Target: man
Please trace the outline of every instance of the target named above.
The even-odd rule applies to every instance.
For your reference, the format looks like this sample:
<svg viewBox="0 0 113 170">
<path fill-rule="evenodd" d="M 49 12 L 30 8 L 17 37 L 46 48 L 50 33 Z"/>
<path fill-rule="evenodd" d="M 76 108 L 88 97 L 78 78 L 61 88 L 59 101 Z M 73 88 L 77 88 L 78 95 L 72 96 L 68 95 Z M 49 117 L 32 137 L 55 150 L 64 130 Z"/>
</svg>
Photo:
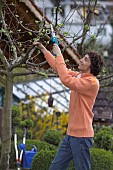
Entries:
<svg viewBox="0 0 113 170">
<path fill-rule="evenodd" d="M 99 90 L 99 82 L 95 76 L 97 76 L 101 70 L 103 63 L 103 62 L 101 57 L 102 56 L 95 52 L 90 52 L 85 55 L 80 61 L 79 66 L 78 65 L 79 72 L 75 72 L 67 69 L 64 60 L 63 56 L 61 53 L 60 49 L 57 45 L 53 44 L 53 52 L 57 57 L 55 58 L 42 44 L 35 42 L 34 41 L 34 45 L 38 45 L 39 48 L 43 53 L 46 59 L 52 68 L 58 73 L 59 77 L 63 84 L 71 90 L 70 98 L 69 113 L 69 120 L 68 124 L 66 137 L 64 138 L 56 155 L 50 167 L 50 170 L 65 170 L 68 168 L 69 164 L 72 159 L 74 160 L 75 168 L 77 170 L 90 170 L 91 163 L 90 154 L 90 149 L 92 145 L 92 139 L 94 135 L 93 127 L 92 126 L 93 116 L 94 116 L 92 111 L 95 100 Z"/>
</svg>

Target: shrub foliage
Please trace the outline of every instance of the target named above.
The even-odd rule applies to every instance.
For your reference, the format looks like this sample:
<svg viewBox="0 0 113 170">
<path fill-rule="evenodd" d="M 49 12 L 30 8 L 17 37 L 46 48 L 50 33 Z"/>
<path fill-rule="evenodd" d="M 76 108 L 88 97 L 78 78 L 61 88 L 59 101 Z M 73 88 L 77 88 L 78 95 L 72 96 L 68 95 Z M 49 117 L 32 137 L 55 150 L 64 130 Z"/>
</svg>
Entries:
<svg viewBox="0 0 113 170">
<path fill-rule="evenodd" d="M 92 159 L 91 164 L 91 170 L 113 170 L 113 155 L 111 151 L 107 151 L 103 149 L 93 148 L 91 150 L 91 161 Z"/>
<path fill-rule="evenodd" d="M 108 150 L 112 150 L 113 146 L 113 133 L 111 128 L 109 127 L 104 127 L 100 129 L 95 135 L 94 139 L 95 145 L 94 143 L 95 147 L 104 149 Z"/>
<path fill-rule="evenodd" d="M 56 150 L 51 151 L 47 150 L 41 150 L 34 158 L 32 162 L 32 170 L 48 170 L 53 159 L 56 153 Z"/>
<path fill-rule="evenodd" d="M 61 131 L 55 130 L 49 130 L 45 133 L 44 137 L 44 141 L 46 141 L 46 142 L 54 145 L 57 146 L 59 145 L 62 139 L 62 135 Z"/>
</svg>

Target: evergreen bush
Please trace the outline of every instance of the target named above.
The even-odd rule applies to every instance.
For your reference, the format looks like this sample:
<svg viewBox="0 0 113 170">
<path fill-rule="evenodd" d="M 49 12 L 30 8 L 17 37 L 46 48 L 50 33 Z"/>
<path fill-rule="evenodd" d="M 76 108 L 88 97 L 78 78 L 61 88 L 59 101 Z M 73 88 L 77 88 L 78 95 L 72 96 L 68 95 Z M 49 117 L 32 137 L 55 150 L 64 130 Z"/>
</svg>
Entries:
<svg viewBox="0 0 113 170">
<path fill-rule="evenodd" d="M 20 111 L 18 106 L 14 105 L 12 108 L 12 127 L 16 127 L 20 125 L 20 120 L 21 122 L 20 117 Z"/>
<path fill-rule="evenodd" d="M 59 145 L 62 139 L 62 132 L 57 130 L 47 130 L 47 131 L 44 136 L 44 141 L 46 141 L 46 142 L 54 145 L 57 146 Z"/>
<path fill-rule="evenodd" d="M 91 170 L 113 170 L 113 157 L 112 152 L 108 151 L 107 151 L 103 149 L 92 148 L 91 151 Z M 34 158 L 32 164 L 32 170 L 48 170 L 50 166 L 51 162 L 53 159 L 56 153 L 56 151 L 52 151 L 52 152 L 47 150 L 43 150 L 39 152 Z M 75 170 L 74 164 L 73 161 L 72 161 L 68 169 L 69 170 Z"/>
<path fill-rule="evenodd" d="M 38 155 L 37 153 L 33 159 L 32 163 L 32 167 L 31 170 L 49 170 L 49 168 L 53 159 L 54 159 L 55 153 L 56 155 L 57 150 L 50 151 L 48 150 L 40 150 L 42 151 L 38 152 Z"/>
<path fill-rule="evenodd" d="M 94 140 L 94 146 L 98 148 L 102 148 L 108 150 L 112 150 L 113 146 L 113 138 L 112 129 L 108 127 L 103 127 L 105 128 L 101 128 L 95 135 Z"/>
<path fill-rule="evenodd" d="M 91 150 L 91 170 L 113 170 L 113 155 L 111 151 L 107 151 L 103 149 L 93 148 Z"/>
<path fill-rule="evenodd" d="M 26 147 L 27 147 L 27 150 L 30 150 L 32 148 L 32 145 L 35 145 L 37 147 L 38 151 L 41 151 L 41 150 L 54 150 L 57 149 L 57 147 L 44 141 L 39 141 L 39 140 L 26 140 Z M 31 145 L 31 144 L 33 144 Z M 31 146 L 30 145 L 31 145 Z"/>
<path fill-rule="evenodd" d="M 24 128 L 28 129 L 27 130 L 26 134 L 26 138 L 32 139 L 30 138 L 32 138 L 32 134 L 30 128 L 33 127 L 34 124 L 32 120 L 30 119 L 21 120 L 20 115 L 20 110 L 19 106 L 13 105 L 12 110 L 12 135 L 13 133 L 12 137 L 12 141 L 14 139 L 13 134 L 14 136 L 15 128 L 16 126 L 17 130 L 16 132 L 18 136 L 18 140 L 22 140 L 24 132 Z"/>
</svg>

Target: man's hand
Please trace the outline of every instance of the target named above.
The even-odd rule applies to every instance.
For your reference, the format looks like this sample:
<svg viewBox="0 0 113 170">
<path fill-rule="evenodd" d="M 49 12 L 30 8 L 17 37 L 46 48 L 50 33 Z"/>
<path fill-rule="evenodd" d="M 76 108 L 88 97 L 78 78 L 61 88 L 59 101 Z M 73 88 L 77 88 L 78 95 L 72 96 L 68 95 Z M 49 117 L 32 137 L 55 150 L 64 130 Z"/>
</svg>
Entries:
<svg viewBox="0 0 113 170">
<path fill-rule="evenodd" d="M 47 51 L 47 50 L 42 44 L 42 43 L 34 41 L 33 44 L 33 45 L 38 47 L 43 53 L 44 55 Z"/>
<path fill-rule="evenodd" d="M 57 44 L 53 44 L 53 53 L 57 56 L 61 56 L 61 54 L 62 56 L 61 51 L 58 45 Z"/>
</svg>

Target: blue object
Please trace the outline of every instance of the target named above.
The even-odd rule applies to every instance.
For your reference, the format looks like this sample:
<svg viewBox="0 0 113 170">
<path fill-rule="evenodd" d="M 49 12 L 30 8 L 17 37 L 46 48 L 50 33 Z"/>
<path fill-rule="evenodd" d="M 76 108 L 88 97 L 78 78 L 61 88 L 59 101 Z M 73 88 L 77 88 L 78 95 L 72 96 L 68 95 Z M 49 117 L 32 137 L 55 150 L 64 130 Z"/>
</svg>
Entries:
<svg viewBox="0 0 113 170">
<path fill-rule="evenodd" d="M 58 42 L 56 36 L 54 37 L 52 37 L 52 42 L 58 45 Z"/>
<path fill-rule="evenodd" d="M 31 166 L 33 158 L 38 152 L 36 146 L 35 148 L 34 144 L 32 150 L 29 151 L 25 150 L 23 151 L 22 164 L 22 168 L 27 169 L 31 169 Z"/>
<path fill-rule="evenodd" d="M 52 42 L 58 45 L 57 37 L 56 37 L 52 24 L 50 25 L 51 27 L 52 38 Z"/>
<path fill-rule="evenodd" d="M 21 150 L 25 150 L 26 146 L 24 143 L 20 143 L 18 146 L 19 149 Z"/>
</svg>

